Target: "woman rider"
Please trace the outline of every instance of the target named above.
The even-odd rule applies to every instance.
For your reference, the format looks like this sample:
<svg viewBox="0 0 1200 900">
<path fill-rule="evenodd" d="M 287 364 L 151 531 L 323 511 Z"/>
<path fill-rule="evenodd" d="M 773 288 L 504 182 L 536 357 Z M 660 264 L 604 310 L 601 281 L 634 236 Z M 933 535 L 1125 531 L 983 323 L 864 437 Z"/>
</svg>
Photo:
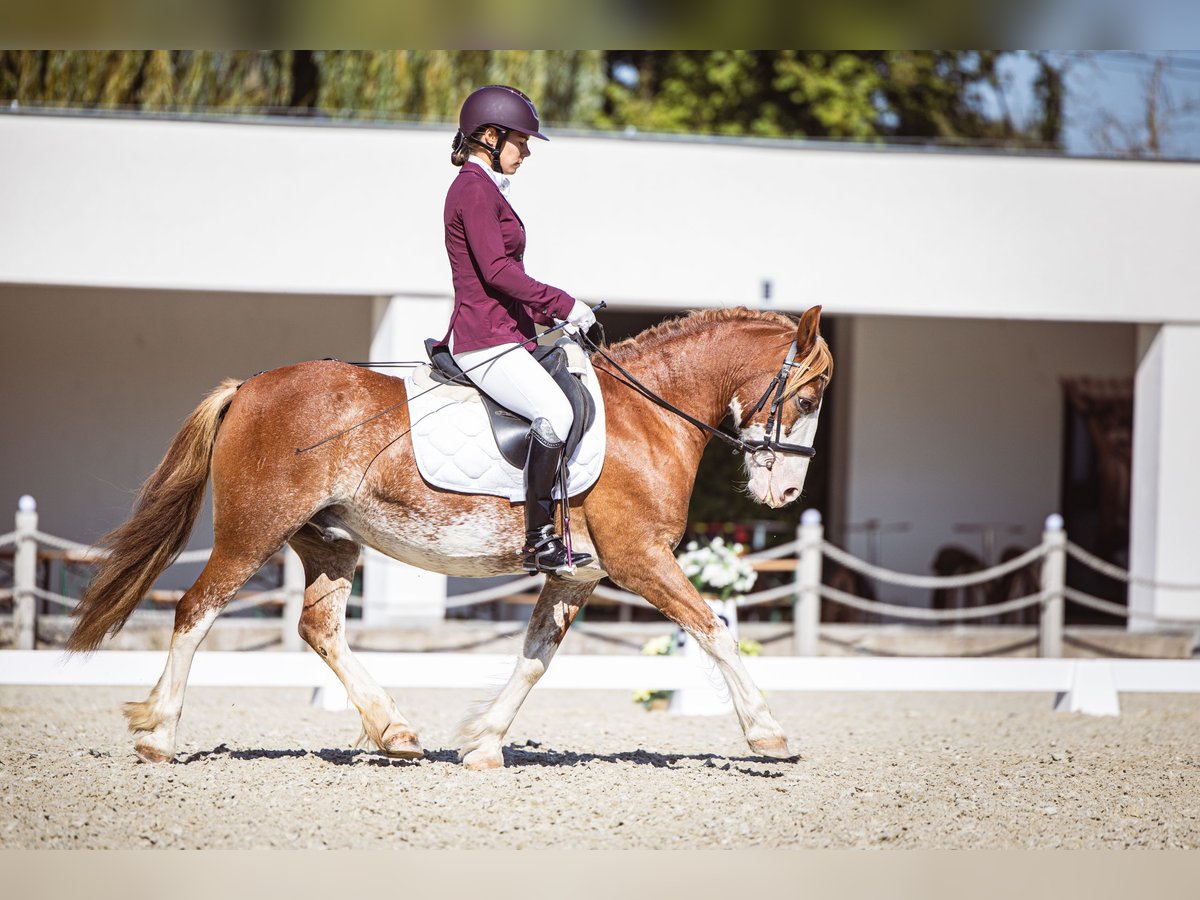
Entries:
<svg viewBox="0 0 1200 900">
<path fill-rule="evenodd" d="M 525 472 L 525 523 L 524 568 L 528 571 L 558 572 L 568 567 L 568 553 L 555 528 L 552 492 L 573 417 L 569 401 L 552 378 L 530 354 L 536 346 L 535 324 L 552 325 L 563 320 L 586 330 L 596 322 L 590 308 L 563 291 L 530 278 L 523 269 L 524 226 L 506 198 L 510 179 L 530 153 L 529 138 L 548 139 L 538 132 L 539 120 L 535 107 L 525 94 L 511 86 L 491 85 L 476 90 L 464 101 L 450 161 L 461 170 L 449 187 L 444 210 L 445 240 L 453 278 L 455 302 L 447 337 L 452 355 L 471 381 L 498 403 L 533 422 Z M 576 552 L 570 562 L 587 566 L 592 556 Z"/>
</svg>

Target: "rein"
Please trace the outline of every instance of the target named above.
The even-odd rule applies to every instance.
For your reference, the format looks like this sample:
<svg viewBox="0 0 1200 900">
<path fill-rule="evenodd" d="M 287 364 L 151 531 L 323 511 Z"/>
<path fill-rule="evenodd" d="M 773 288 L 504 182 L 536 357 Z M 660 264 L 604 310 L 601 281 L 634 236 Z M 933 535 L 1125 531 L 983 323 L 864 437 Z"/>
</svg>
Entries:
<svg viewBox="0 0 1200 900">
<path fill-rule="evenodd" d="M 800 365 L 794 362 L 798 343 L 793 339 L 784 363 L 753 408 L 743 417 L 737 428 L 742 429 L 755 414 L 760 411 L 774 392 L 763 440 L 748 440 L 722 427 L 713 427 L 678 408 L 648 388 L 612 358 L 605 350 L 586 335 L 581 335 L 585 343 L 621 374 L 622 378 L 613 377 L 654 403 L 731 446 L 735 453 L 740 452 L 751 454 L 770 470 L 778 453 L 790 454 L 813 458 L 817 452 L 810 446 L 786 443 L 779 440 L 782 423 L 781 411 L 788 371 Z M 775 435 L 770 434 L 774 427 Z"/>
</svg>

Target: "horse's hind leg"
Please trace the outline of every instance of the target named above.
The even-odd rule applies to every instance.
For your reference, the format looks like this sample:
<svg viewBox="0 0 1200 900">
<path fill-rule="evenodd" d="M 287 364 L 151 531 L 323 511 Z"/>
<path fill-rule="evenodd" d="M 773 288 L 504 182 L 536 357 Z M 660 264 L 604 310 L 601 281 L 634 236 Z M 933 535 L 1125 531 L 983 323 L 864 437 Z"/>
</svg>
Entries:
<svg viewBox="0 0 1200 900">
<path fill-rule="evenodd" d="M 460 726 L 460 757 L 466 768 L 479 769 L 503 767 L 501 743 L 520 707 L 532 688 L 544 673 L 571 623 L 596 586 L 595 582 L 570 582 L 554 576 L 548 576 L 531 615 L 521 655 L 510 678 L 495 698 L 483 706 Z"/>
<path fill-rule="evenodd" d="M 350 540 L 323 541 L 311 528 L 303 528 L 289 542 L 300 556 L 304 566 L 306 585 L 303 610 L 299 624 L 299 634 L 325 661 L 339 678 L 362 719 L 363 733 L 360 744 L 367 738 L 387 755 L 402 758 L 415 758 L 424 755 L 415 730 L 401 714 L 392 698 L 375 680 L 352 653 L 346 640 L 344 624 L 346 605 L 351 589 L 360 547 Z"/>
<path fill-rule="evenodd" d="M 197 580 L 181 599 L 176 608 L 174 627 L 166 667 L 146 701 L 126 703 L 123 710 L 130 730 L 136 735 L 135 752 L 145 762 L 163 762 L 171 760 L 175 755 L 176 731 L 184 700 L 185 688 L 194 654 L 220 612 L 237 591 L 271 555 L 270 549 L 252 556 L 232 557 L 217 547 Z"/>
</svg>

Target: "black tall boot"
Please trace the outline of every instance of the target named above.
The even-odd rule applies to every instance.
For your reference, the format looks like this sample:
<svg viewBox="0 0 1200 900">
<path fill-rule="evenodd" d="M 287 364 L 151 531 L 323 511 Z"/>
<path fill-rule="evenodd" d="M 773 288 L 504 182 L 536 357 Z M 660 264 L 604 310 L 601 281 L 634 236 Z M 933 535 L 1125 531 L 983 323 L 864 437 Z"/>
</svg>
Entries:
<svg viewBox="0 0 1200 900">
<path fill-rule="evenodd" d="M 568 569 L 568 554 L 562 540 L 555 532 L 555 503 L 552 492 L 562 461 L 564 442 L 559 440 L 546 419 L 538 418 L 533 424 L 528 455 L 525 468 L 525 518 L 526 536 L 523 567 L 526 571 L 554 573 Z M 592 562 L 592 555 L 573 551 L 570 562 L 573 566 L 585 566 Z"/>
</svg>

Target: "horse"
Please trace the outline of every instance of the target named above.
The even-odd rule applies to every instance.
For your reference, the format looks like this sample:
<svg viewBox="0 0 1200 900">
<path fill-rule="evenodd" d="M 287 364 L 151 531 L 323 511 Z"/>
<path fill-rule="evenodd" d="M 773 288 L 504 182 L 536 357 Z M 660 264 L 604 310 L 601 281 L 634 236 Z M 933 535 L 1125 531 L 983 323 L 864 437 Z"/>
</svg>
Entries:
<svg viewBox="0 0 1200 900">
<path fill-rule="evenodd" d="M 214 538 L 212 554 L 195 582 L 178 601 L 166 665 L 147 700 L 123 706 L 138 758 L 148 762 L 171 761 L 192 657 L 222 608 L 266 561 L 288 543 L 302 559 L 306 587 L 298 633 L 338 676 L 362 719 L 360 743 L 397 758 L 418 758 L 424 753 L 414 728 L 349 649 L 343 624 L 359 552 L 364 544 L 411 565 L 456 576 L 495 576 L 522 572 L 523 508 L 502 498 L 438 490 L 422 480 L 414 460 L 403 379 L 327 359 L 304 362 L 260 373 L 245 381 L 226 379 L 193 410 L 137 496 L 131 518 L 97 543 L 111 549 L 77 606 L 68 650 L 87 653 L 120 629 L 154 582 L 185 546 L 211 476 Z M 703 646 L 725 677 L 744 736 L 755 755 L 790 758 L 787 737 L 748 674 L 732 638 L 678 566 L 673 552 L 683 534 L 698 463 L 714 428 L 730 414 L 742 440 L 763 444 L 768 422 L 794 444 L 811 444 L 834 359 L 819 332 L 820 306 L 798 318 L 739 307 L 695 311 L 597 351 L 591 356 L 607 410 L 607 454 L 597 483 L 569 501 L 574 543 L 598 561 L 588 577 L 547 576 L 530 617 L 520 656 L 506 685 L 465 720 L 458 737 L 460 762 L 471 770 L 503 767 L 501 740 L 595 586 L 605 574 L 622 587 L 643 597 Z M 748 493 L 759 502 L 777 509 L 800 498 L 810 459 L 760 448 L 745 454 Z M 679 417 L 631 388 L 628 375 L 692 418 Z M 777 384 L 776 403 L 759 406 Z"/>
</svg>

